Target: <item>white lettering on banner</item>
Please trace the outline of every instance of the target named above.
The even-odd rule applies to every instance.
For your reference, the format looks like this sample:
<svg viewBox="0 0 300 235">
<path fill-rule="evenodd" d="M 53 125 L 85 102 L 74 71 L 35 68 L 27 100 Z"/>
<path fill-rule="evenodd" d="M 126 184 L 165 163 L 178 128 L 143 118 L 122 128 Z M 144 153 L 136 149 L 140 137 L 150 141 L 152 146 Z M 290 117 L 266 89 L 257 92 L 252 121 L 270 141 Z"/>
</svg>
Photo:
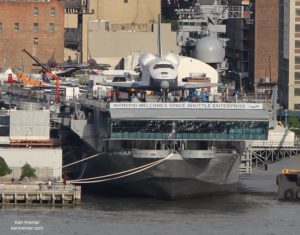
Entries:
<svg viewBox="0 0 300 235">
<path fill-rule="evenodd" d="M 110 103 L 110 109 L 225 109 L 246 110 L 260 110 L 264 108 L 263 104 L 261 103 L 183 103 L 185 102 L 179 103 L 159 103 L 149 102 L 145 103 L 141 102 L 139 103 L 135 103 L 123 102 L 125 103 L 119 102 L 121 103 Z"/>
</svg>

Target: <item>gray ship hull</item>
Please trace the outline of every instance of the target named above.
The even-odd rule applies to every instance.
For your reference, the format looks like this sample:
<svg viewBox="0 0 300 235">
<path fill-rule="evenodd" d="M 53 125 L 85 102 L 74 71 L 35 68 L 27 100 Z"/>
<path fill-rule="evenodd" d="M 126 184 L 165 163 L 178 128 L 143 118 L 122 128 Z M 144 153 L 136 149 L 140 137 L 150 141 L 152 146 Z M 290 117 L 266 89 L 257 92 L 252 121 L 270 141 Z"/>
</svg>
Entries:
<svg viewBox="0 0 300 235">
<path fill-rule="evenodd" d="M 238 168 L 240 161 L 239 156 L 231 153 L 224 154 L 216 154 L 212 157 L 181 157 L 185 154 L 176 153 L 174 156 L 158 165 L 146 170 L 123 178 L 115 179 L 105 182 L 89 184 L 84 186 L 98 192 L 112 193 L 123 195 L 133 195 L 153 197 L 169 199 L 192 197 L 219 193 L 232 192 L 236 190 L 238 179 Z M 147 164 L 161 159 L 161 157 L 154 156 L 150 157 L 137 157 L 136 155 L 123 153 L 108 153 L 106 156 L 98 157 L 87 163 L 85 170 L 82 174 L 82 178 L 94 177 L 123 171 Z M 160 150 L 160 155 L 166 156 L 167 151 L 161 152 Z"/>
</svg>

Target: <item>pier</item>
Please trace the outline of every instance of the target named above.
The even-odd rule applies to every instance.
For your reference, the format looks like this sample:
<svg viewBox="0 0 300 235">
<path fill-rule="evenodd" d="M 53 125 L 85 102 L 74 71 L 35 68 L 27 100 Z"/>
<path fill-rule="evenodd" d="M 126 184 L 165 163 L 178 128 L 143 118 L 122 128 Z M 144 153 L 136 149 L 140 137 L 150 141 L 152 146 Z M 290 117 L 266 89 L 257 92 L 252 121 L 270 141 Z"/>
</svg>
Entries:
<svg viewBox="0 0 300 235">
<path fill-rule="evenodd" d="M 81 187 L 69 184 L 65 185 L 56 183 L 52 185 L 42 184 L 0 184 L 0 205 L 23 205 L 70 205 L 79 205 L 81 201 Z"/>
<path fill-rule="evenodd" d="M 300 153 L 300 146 L 299 144 L 295 145 L 292 143 L 294 145 L 271 145 L 251 146 L 245 149 L 241 157 L 241 165 L 239 170 L 241 175 L 242 174 L 251 174 L 253 168 L 259 168 L 267 170 L 267 165 L 282 160 L 282 159 L 291 157 L 296 155 Z"/>
</svg>

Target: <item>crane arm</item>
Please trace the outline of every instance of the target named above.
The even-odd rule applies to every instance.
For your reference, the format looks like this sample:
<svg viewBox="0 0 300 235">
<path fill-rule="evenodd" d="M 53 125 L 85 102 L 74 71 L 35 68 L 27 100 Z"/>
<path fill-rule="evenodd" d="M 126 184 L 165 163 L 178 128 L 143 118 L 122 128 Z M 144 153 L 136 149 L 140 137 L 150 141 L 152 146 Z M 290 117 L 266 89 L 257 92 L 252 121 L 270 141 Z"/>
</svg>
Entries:
<svg viewBox="0 0 300 235">
<path fill-rule="evenodd" d="M 32 55 L 25 49 L 23 49 L 22 52 L 24 52 L 40 66 L 41 66 L 41 67 L 45 74 L 51 77 L 52 77 L 52 79 L 56 81 L 56 100 L 55 98 L 56 103 L 59 103 L 60 101 L 60 92 L 59 83 L 59 79 L 56 75 L 52 73 L 50 69 L 49 69 L 44 65 L 36 58 Z"/>
</svg>

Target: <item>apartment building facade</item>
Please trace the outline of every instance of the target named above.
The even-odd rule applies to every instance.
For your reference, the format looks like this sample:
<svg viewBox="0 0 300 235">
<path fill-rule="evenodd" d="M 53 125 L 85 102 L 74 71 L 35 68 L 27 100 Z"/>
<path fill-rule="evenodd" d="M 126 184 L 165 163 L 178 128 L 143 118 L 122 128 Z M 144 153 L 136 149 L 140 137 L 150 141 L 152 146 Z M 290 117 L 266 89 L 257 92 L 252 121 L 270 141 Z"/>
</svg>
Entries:
<svg viewBox="0 0 300 235">
<path fill-rule="evenodd" d="M 278 80 L 278 65 L 279 31 L 279 0 L 232 0 L 231 5 L 242 6 L 245 13 L 250 14 L 250 19 L 229 19 L 227 30 L 229 38 L 227 53 L 230 65 L 230 70 L 235 71 L 235 76 L 240 76 L 243 82 L 243 86 L 247 88 L 247 90 L 257 90 L 256 88 L 262 83 L 269 83 L 276 84 Z"/>
<path fill-rule="evenodd" d="M 300 111 L 300 0 L 280 0 L 280 27 L 279 68 L 279 89 L 278 93 L 280 102 L 283 107 L 289 109 L 289 110 Z"/>
<path fill-rule="evenodd" d="M 54 57 L 57 62 L 63 62 L 64 56 L 64 1 L 58 0 L 50 0 L 46 1 L 40 0 L 0 0 L 0 69 L 5 67 L 24 68 L 25 72 L 31 72 L 32 70 L 37 68 L 32 65 L 34 61 L 21 51 L 25 49 L 38 58 L 46 64 L 48 60 L 54 53 Z"/>
</svg>

